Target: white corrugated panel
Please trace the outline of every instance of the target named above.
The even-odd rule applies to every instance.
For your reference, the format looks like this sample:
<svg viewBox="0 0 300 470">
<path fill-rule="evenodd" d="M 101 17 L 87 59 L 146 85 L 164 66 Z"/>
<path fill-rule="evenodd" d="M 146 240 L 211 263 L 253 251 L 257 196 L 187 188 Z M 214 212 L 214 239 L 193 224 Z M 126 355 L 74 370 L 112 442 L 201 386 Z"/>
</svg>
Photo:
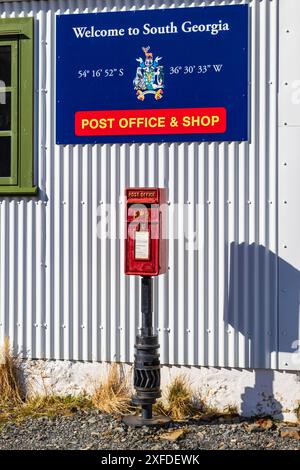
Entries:
<svg viewBox="0 0 300 470">
<path fill-rule="evenodd" d="M 55 145 L 55 14 L 172 7 L 236 4 L 247 3 L 239 1 L 138 1 L 54 0 L 0 3 L 1 17 L 35 16 L 35 143 L 36 181 L 40 189 L 38 198 L 0 198 L 0 328 L 1 340 L 8 334 L 19 352 L 34 358 L 129 361 L 133 359 L 133 345 L 139 322 L 139 278 L 123 276 L 123 191 L 125 186 L 165 186 L 169 188 L 170 212 L 169 273 L 155 280 L 155 321 L 160 337 L 162 362 L 172 364 L 276 368 L 278 356 L 277 227 L 277 70 L 278 0 L 250 1 L 251 143 L 206 143 L 61 146 Z M 110 219 L 110 238 L 105 238 L 106 221 L 103 217 L 107 204 L 112 204 L 115 212 Z M 185 239 L 184 234 L 196 232 L 197 248 Z M 188 203 L 188 220 L 186 225 L 183 206 Z M 178 214 L 173 212 L 178 203 Z"/>
<path fill-rule="evenodd" d="M 299 55 L 300 33 L 300 2 L 295 0 L 287 0 L 281 6 L 279 27 L 280 49 L 279 96 L 279 159 L 278 163 L 279 185 L 279 201 L 278 210 L 280 223 L 278 228 L 279 236 L 278 250 L 279 258 L 279 358 L 278 367 L 291 370 L 300 369 L 300 242 L 300 220 L 299 216 L 300 198 L 299 182 L 300 168 L 300 59 Z M 294 56 L 296 60 L 291 60 Z"/>
</svg>

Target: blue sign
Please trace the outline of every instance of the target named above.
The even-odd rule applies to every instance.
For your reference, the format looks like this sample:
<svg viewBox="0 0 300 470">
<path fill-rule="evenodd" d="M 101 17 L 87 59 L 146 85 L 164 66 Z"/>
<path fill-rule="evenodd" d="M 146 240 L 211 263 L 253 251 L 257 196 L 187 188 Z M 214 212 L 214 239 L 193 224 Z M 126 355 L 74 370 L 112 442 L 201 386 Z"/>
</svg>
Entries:
<svg viewBox="0 0 300 470">
<path fill-rule="evenodd" d="M 89 14 L 57 15 L 56 32 L 57 67 L 56 88 L 56 144 L 145 142 L 220 141 L 242 141 L 248 138 L 248 5 L 235 5 L 231 6 L 203 7 Z"/>
</svg>

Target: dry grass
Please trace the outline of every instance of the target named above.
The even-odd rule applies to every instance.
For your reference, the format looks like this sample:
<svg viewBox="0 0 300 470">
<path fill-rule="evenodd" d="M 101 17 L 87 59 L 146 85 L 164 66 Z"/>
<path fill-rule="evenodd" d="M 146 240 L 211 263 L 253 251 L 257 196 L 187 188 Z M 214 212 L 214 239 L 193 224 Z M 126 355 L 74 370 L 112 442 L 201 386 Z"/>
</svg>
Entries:
<svg viewBox="0 0 300 470">
<path fill-rule="evenodd" d="M 299 404 L 296 410 L 295 410 L 298 422 L 300 425 L 300 401 Z"/>
<path fill-rule="evenodd" d="M 184 420 L 192 418 L 198 419 L 209 420 L 220 417 L 231 418 L 237 415 L 237 408 L 234 406 L 228 406 L 221 412 L 215 408 L 208 405 L 200 394 L 192 390 L 191 384 L 188 378 L 183 374 L 179 374 L 174 378 L 166 389 L 163 401 L 159 400 L 154 407 L 156 413 L 169 415 L 173 420 Z"/>
<path fill-rule="evenodd" d="M 22 394 L 20 384 L 18 378 L 18 360 L 12 356 L 11 350 L 8 338 L 5 338 L 3 346 L 0 352 L 0 405 L 1 407 L 9 405 L 17 406 L 23 402 L 22 398 Z"/>
<path fill-rule="evenodd" d="M 9 422 L 19 423 L 30 417 L 36 417 L 46 416 L 51 417 L 59 415 L 70 415 L 79 409 L 92 407 L 92 402 L 83 395 L 77 396 L 58 396 L 50 393 L 40 396 L 24 397 L 18 377 L 19 359 L 13 357 L 8 338 L 6 338 L 0 352 L 0 427 Z"/>
<path fill-rule="evenodd" d="M 39 396 L 33 397 L 20 404 L 7 406 L 0 408 L 0 428 L 8 422 L 20 423 L 29 418 L 49 417 L 52 418 L 56 416 L 71 416 L 80 409 L 92 408 L 92 401 L 82 395 L 78 396 L 67 396 L 47 395 L 45 396 Z"/>
<path fill-rule="evenodd" d="M 172 380 L 170 384 L 167 388 L 165 394 L 165 405 L 162 404 L 162 402 L 158 402 L 157 407 L 157 411 L 164 413 L 176 420 L 186 419 L 195 415 L 197 411 L 195 404 L 195 398 L 192 391 L 191 386 L 187 378 L 184 374 L 179 374 Z"/>
<path fill-rule="evenodd" d="M 117 414 L 125 414 L 131 412 L 130 402 L 131 400 L 128 382 L 121 368 L 116 364 L 111 364 L 107 377 L 99 386 L 97 386 L 93 395 L 92 400 L 94 406 L 103 412 Z"/>
<path fill-rule="evenodd" d="M 30 397 L 23 405 L 21 410 L 20 410 L 23 417 L 29 416 L 34 417 L 40 417 L 45 416 L 49 417 L 60 416 L 69 416 L 82 409 L 92 408 L 92 402 L 84 395 L 73 396 L 69 395 L 65 396 L 61 396 L 53 394 L 48 395 Z"/>
</svg>

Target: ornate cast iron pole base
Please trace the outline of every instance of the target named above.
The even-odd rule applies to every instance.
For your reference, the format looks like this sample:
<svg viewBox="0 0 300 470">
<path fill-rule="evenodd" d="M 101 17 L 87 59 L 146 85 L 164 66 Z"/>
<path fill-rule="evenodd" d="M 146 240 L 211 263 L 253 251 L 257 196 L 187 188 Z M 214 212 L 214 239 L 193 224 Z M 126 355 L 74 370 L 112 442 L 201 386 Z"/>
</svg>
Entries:
<svg viewBox="0 0 300 470">
<path fill-rule="evenodd" d="M 166 425 L 170 421 L 169 417 L 153 415 L 152 411 L 152 407 L 156 400 L 161 396 L 160 385 L 160 369 L 158 336 L 153 332 L 152 317 L 152 278 L 144 276 L 141 280 L 141 295 L 142 325 L 141 332 L 136 336 L 135 352 L 134 375 L 134 385 L 136 393 L 133 399 L 134 404 L 141 406 L 141 416 L 136 416 L 130 415 L 123 418 L 124 423 L 133 427 Z"/>
</svg>

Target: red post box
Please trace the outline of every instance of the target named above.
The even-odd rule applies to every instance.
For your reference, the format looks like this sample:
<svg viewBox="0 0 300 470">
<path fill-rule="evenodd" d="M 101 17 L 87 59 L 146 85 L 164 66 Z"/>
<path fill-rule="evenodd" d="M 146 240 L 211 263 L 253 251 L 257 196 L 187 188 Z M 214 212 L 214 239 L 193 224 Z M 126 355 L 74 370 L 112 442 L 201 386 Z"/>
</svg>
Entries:
<svg viewBox="0 0 300 470">
<path fill-rule="evenodd" d="M 167 243 L 165 231 L 165 210 L 167 194 L 165 188 L 139 188 L 127 188 L 125 191 L 125 206 L 126 210 L 125 219 L 126 223 L 125 232 L 125 275 L 155 276 L 165 273 L 167 269 Z"/>
</svg>

